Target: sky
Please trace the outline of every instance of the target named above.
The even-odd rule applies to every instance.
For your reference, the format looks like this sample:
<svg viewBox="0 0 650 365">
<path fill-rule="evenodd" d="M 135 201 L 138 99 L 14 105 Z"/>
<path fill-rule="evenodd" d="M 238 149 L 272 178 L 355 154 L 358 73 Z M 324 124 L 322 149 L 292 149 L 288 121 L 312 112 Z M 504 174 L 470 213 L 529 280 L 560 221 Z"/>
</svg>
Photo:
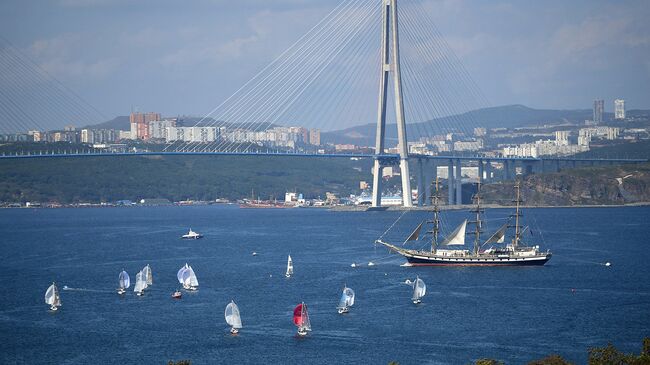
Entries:
<svg viewBox="0 0 650 365">
<path fill-rule="evenodd" d="M 167 0 L 3 0 L 0 4 L 0 35 L 37 62 L 42 68 L 80 95 L 109 119 L 118 115 L 127 115 L 132 109 L 161 112 L 165 116 L 186 115 L 203 116 L 218 105 L 298 39 L 338 4 L 339 0 L 199 0 L 189 1 Z M 590 109 L 594 99 L 605 99 L 606 111 L 612 111 L 614 98 L 624 98 L 628 109 L 650 109 L 650 5 L 647 0 L 632 1 L 572 0 L 521 1 L 517 0 L 417 0 L 425 3 L 439 29 L 491 105 L 521 104 L 536 108 L 563 109 Z"/>
</svg>

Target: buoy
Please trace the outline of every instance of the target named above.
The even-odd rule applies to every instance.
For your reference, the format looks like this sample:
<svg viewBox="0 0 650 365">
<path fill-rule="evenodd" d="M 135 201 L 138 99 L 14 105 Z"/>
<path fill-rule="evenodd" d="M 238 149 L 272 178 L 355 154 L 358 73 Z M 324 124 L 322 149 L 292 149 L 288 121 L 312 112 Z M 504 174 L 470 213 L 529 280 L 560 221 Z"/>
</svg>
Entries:
<svg viewBox="0 0 650 365">
<path fill-rule="evenodd" d="M 610 262 L 606 262 L 605 265 L 607 267 L 611 266 L 611 263 Z"/>
<path fill-rule="evenodd" d="M 356 267 L 356 263 L 352 263 L 351 266 L 351 267 L 355 268 Z"/>
</svg>

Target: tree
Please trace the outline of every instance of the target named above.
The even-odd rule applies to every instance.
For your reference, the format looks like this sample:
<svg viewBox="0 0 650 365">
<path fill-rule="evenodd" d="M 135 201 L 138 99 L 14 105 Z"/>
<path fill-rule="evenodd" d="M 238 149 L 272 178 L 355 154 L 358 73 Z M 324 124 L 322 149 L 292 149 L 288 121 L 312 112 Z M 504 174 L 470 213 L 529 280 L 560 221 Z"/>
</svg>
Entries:
<svg viewBox="0 0 650 365">
<path fill-rule="evenodd" d="M 571 363 L 563 359 L 561 356 L 553 354 L 544 358 L 537 360 L 532 361 L 527 364 L 529 365 L 572 365 Z"/>
</svg>

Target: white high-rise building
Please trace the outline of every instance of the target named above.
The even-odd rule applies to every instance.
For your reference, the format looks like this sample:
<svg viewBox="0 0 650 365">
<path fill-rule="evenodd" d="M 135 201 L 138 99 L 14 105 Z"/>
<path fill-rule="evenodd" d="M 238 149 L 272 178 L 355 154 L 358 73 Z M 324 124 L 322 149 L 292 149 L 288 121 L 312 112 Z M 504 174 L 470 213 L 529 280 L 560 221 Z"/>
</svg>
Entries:
<svg viewBox="0 0 650 365">
<path fill-rule="evenodd" d="M 625 100 L 621 99 L 616 99 L 614 102 L 615 119 L 620 120 L 626 119 L 625 118 Z"/>
<path fill-rule="evenodd" d="M 555 144 L 558 146 L 567 146 L 569 143 L 568 139 L 569 135 L 569 131 L 555 131 Z"/>
</svg>

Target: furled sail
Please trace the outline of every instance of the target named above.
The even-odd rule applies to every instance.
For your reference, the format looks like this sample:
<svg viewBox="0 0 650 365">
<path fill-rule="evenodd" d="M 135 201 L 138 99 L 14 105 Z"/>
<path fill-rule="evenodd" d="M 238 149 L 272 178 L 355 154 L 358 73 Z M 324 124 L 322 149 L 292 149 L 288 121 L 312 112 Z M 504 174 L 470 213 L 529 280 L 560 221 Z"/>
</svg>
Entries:
<svg viewBox="0 0 650 365">
<path fill-rule="evenodd" d="M 426 293 L 426 286 L 424 282 L 418 277 L 417 277 L 414 283 L 413 300 L 417 300 L 423 297 Z"/>
<path fill-rule="evenodd" d="M 467 224 L 467 220 L 465 220 L 443 241 L 442 245 L 465 245 L 465 233 Z"/>
<path fill-rule="evenodd" d="M 242 328 L 242 324 L 239 310 L 237 305 L 232 301 L 226 306 L 225 313 L 225 319 L 228 325 L 232 326 L 233 328 L 238 329 Z"/>
<path fill-rule="evenodd" d="M 123 270 L 119 275 L 119 288 L 124 289 L 128 289 L 130 286 L 130 278 L 127 272 Z"/>
<path fill-rule="evenodd" d="M 61 306 L 61 303 L 58 290 L 54 282 L 52 285 L 46 290 L 45 297 L 45 303 L 54 307 L 55 306 Z"/>
<path fill-rule="evenodd" d="M 419 237 L 420 232 L 425 222 L 423 220 L 411 234 L 404 242 L 405 243 L 410 241 L 414 241 L 418 239 Z"/>
<path fill-rule="evenodd" d="M 503 243 L 505 239 L 505 234 L 507 230 L 509 222 L 507 222 L 499 228 L 484 244 L 499 243 Z"/>
</svg>

